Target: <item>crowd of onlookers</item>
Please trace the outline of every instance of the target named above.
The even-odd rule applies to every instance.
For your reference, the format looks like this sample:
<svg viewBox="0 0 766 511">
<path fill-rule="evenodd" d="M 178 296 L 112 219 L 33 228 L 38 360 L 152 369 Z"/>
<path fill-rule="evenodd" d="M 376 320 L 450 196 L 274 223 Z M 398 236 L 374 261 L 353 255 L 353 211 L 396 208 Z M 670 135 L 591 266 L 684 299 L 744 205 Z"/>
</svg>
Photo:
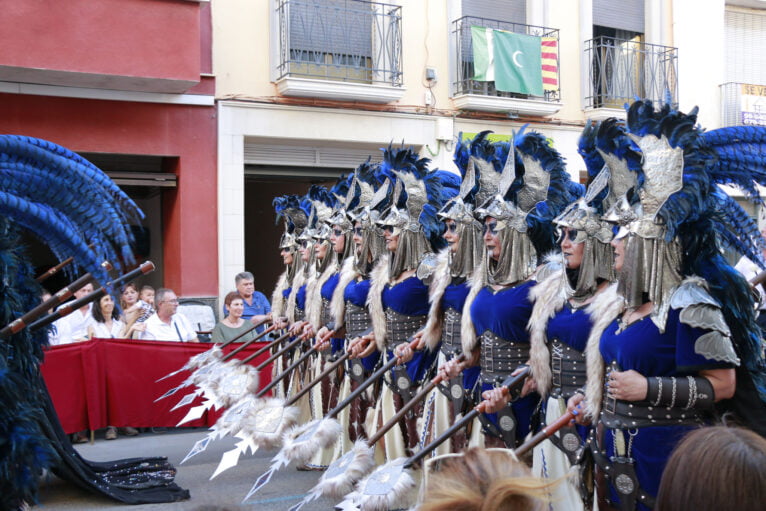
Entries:
<svg viewBox="0 0 766 511">
<path fill-rule="evenodd" d="M 119 296 L 119 308 L 111 295 L 107 294 L 96 301 L 87 304 L 54 322 L 49 334 L 50 345 L 62 345 L 94 339 L 131 339 L 188 342 L 199 342 L 198 334 L 189 318 L 178 311 L 179 300 L 173 290 L 165 288 L 156 289 L 147 285 L 138 288 L 134 283 L 128 283 L 122 289 Z M 253 330 L 252 325 L 270 317 L 271 306 L 264 294 L 254 289 L 254 276 L 249 272 L 242 272 L 235 277 L 236 290 L 227 294 L 224 301 L 223 319 L 214 326 L 211 341 L 224 342 L 238 337 L 240 342 L 248 341 L 265 328 L 261 326 Z M 105 438 L 109 440 L 117 438 L 118 432 L 128 436 L 138 435 L 139 431 L 133 427 L 118 428 L 110 425 L 105 432 Z M 93 285 L 87 284 L 74 293 L 74 299 L 80 299 L 93 292 Z M 83 443 L 88 441 L 87 432 L 79 432 L 72 435 L 72 443 Z M 43 301 L 51 295 L 45 293 Z"/>
</svg>

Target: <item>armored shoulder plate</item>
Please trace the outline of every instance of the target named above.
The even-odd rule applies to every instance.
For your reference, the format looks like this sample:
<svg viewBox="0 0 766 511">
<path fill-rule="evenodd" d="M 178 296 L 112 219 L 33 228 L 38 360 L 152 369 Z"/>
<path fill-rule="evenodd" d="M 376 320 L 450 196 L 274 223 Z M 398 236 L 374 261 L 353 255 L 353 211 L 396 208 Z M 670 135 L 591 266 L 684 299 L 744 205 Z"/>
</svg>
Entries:
<svg viewBox="0 0 766 511">
<path fill-rule="evenodd" d="M 417 278 L 424 282 L 426 285 L 430 284 L 431 279 L 434 274 L 438 264 L 438 255 L 430 252 L 423 256 L 417 268 L 416 273 Z"/>
</svg>

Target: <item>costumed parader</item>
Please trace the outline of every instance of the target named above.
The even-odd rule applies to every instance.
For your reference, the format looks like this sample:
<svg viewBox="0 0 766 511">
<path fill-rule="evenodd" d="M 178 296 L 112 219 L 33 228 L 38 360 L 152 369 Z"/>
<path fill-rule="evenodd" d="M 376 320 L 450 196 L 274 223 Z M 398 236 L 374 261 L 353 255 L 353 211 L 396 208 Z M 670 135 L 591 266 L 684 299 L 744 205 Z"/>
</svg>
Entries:
<svg viewBox="0 0 766 511">
<path fill-rule="evenodd" d="M 420 159 L 412 149 L 389 147 L 384 153 L 381 171 L 393 185 L 391 205 L 376 223 L 383 228 L 388 253 L 380 258 L 371 275 L 371 285 L 367 301 L 374 331 L 351 345 L 352 352 L 361 349 L 361 357 L 378 350 L 385 362 L 394 357 L 394 348 L 406 341 L 425 326 L 429 307 L 427 279 L 431 276 L 436 252 L 445 245 L 441 236 L 443 228 L 435 215 L 448 199 L 457 193 L 458 176 L 452 173 L 427 170 L 428 158 Z M 438 351 L 426 350 L 415 353 L 408 363 L 397 366 L 385 375 L 381 394 L 377 401 L 371 434 L 386 422 L 416 393 L 433 368 Z M 422 402 L 384 436 L 386 459 L 400 458 L 419 444 L 417 418 L 421 416 Z"/>
<path fill-rule="evenodd" d="M 439 349 L 438 367 L 462 353 L 460 332 L 463 307 L 469 291 L 468 280 L 483 258 L 482 224 L 473 215 L 482 166 L 491 166 L 494 160 L 495 148 L 486 137 L 491 132 L 482 132 L 470 141 L 461 141 L 456 145 L 454 161 L 462 176 L 459 195 L 451 200 L 437 213 L 445 227 L 443 236 L 448 244 L 438 255 L 433 277 L 429 286 L 430 309 L 426 326 L 414 336 L 421 339 L 419 349 L 426 347 L 432 351 Z M 420 435 L 422 444 L 426 444 L 446 431 L 455 420 L 473 407 L 479 368 L 474 366 L 458 374 L 455 378 L 442 382 L 425 397 L 423 427 L 427 428 Z M 464 429 L 458 432 L 434 451 L 435 455 L 461 451 L 468 447 L 470 435 L 481 435 L 481 424 L 473 424 L 471 428 Z M 408 362 L 413 352 L 405 342 L 396 349 L 403 362 Z"/>
<path fill-rule="evenodd" d="M 295 194 L 274 198 L 273 203 L 278 221 L 281 217 L 284 222 L 284 231 L 280 238 L 279 245 L 280 253 L 286 268 L 279 278 L 271 297 L 272 315 L 275 325 L 283 329 L 295 321 L 295 306 L 288 307 L 288 302 L 291 295 L 294 283 L 303 270 L 303 262 L 298 252 L 299 242 L 297 237 L 301 235 L 306 226 L 308 218 L 301 206 L 301 198 Z M 281 374 L 286 364 L 287 357 L 279 357 L 273 364 L 272 379 Z M 284 399 L 290 382 L 286 381 L 275 388 L 275 396 Z"/>
<path fill-rule="evenodd" d="M 337 198 L 325 188 L 317 185 L 312 185 L 308 194 L 312 207 L 310 226 L 305 232 L 312 237 L 314 253 L 315 268 L 307 278 L 305 304 L 305 323 L 301 331 L 306 338 L 313 339 L 315 334 L 329 319 L 329 300 L 336 284 L 339 269 L 338 256 L 330 241 L 331 229 L 328 223 L 337 204 Z M 338 389 L 333 377 L 328 376 L 318 385 L 313 386 L 308 396 L 312 419 L 320 419 L 337 403 Z M 316 470 L 324 469 L 332 462 L 334 448 L 317 449 L 314 457 L 301 468 Z M 324 355 L 310 358 L 306 373 L 311 381 L 320 376 L 324 369 Z M 335 343 L 337 350 L 341 348 L 339 341 Z M 342 186 L 334 191 L 343 191 Z M 320 352 L 330 354 L 327 349 Z"/>
<path fill-rule="evenodd" d="M 40 304 L 42 289 L 36 279 L 20 234 L 29 232 L 47 245 L 59 260 L 73 257 L 74 264 L 67 267 L 70 278 L 80 272 L 88 272 L 103 286 L 110 280 L 102 261 L 108 261 L 117 269 L 134 263 L 129 225 L 140 221 L 143 215 L 132 200 L 99 169 L 78 155 L 51 142 L 25 136 L 1 135 L 0 140 L 0 261 L 0 321 L 6 326 Z M 0 338 L 0 509 L 27 509 L 38 501 L 39 480 L 44 470 L 49 470 L 62 479 L 89 491 L 125 503 L 136 504 L 172 502 L 189 498 L 189 492 L 174 484 L 175 470 L 164 457 L 141 458 L 96 462 L 84 459 L 72 446 L 60 423 L 40 371 L 44 348 L 49 342 L 46 328 L 31 329 L 27 327 Z"/>
<path fill-rule="evenodd" d="M 477 217 L 483 220 L 486 252 L 481 267 L 473 275 L 470 292 L 465 304 L 461 331 L 463 352 L 467 358 L 467 366 L 480 365 L 481 390 L 487 394 L 529 360 L 530 345 L 527 325 L 533 309 L 529 296 L 536 283 L 535 272 L 544 255 L 554 250 L 555 242 L 552 221 L 571 200 L 578 186 L 572 183 L 564 168 L 563 159 L 540 132 L 526 132 L 522 129 L 497 157 L 495 166 L 485 166 L 480 173 L 481 189 L 476 193 Z M 528 379 L 519 397 L 515 395 L 512 402 L 495 413 L 484 413 L 480 415 L 484 430 L 484 444 L 489 447 L 515 447 L 529 433 L 532 414 L 540 399 L 534 391 L 534 380 Z M 453 360 L 441 369 L 449 377 L 454 377 L 459 367 Z"/>
<path fill-rule="evenodd" d="M 641 169 L 633 187 L 606 216 L 622 225 L 613 242 L 618 283 L 597 296 L 587 311 L 594 320 L 586 349 L 587 381 L 585 396 L 577 394 L 569 400 L 570 410 L 579 405 L 584 412 L 577 417 L 595 422 L 588 441 L 592 458 L 609 487 L 599 487 L 599 507 L 609 505 L 624 510 L 651 509 L 666 461 L 679 440 L 689 430 L 711 422 L 718 411 L 731 411 L 746 425 L 764 433 L 764 366 L 750 291 L 746 281 L 723 259 L 721 247 L 730 248 L 759 262 L 762 243 L 756 224 L 717 184 L 733 184 L 757 198 L 755 183 L 764 184 L 765 168 L 753 155 L 766 141 L 766 131 L 726 128 L 706 133 L 696 126 L 696 110 L 686 115 L 666 104 L 657 112 L 650 101 L 636 101 L 628 110 L 627 128 L 641 155 Z M 630 161 L 616 150 L 603 154 L 609 170 L 630 177 L 623 167 Z M 618 129 L 610 133 L 623 137 Z M 598 148 L 607 146 L 598 139 Z"/>
<path fill-rule="evenodd" d="M 336 211 L 331 220 L 337 247 L 342 239 L 344 248 L 351 251 L 343 260 L 338 282 L 331 299 L 330 308 L 332 319 L 332 328 L 325 328 L 318 333 L 318 338 L 325 339 L 331 330 L 344 334 L 344 350 L 356 339 L 371 333 L 372 325 L 367 306 L 367 298 L 370 286 L 369 276 L 373 266 L 385 249 L 384 241 L 375 224 L 380 211 L 386 204 L 388 184 L 381 186 L 376 174 L 377 166 L 368 160 L 357 167 L 343 208 Z M 348 452 L 357 440 L 365 436 L 365 425 L 368 421 L 368 413 L 373 411 L 378 390 L 373 385 L 352 402 L 338 417 L 343 429 L 343 438 L 338 442 L 339 452 Z M 377 351 L 365 357 L 350 358 L 346 365 L 340 389 L 339 401 L 344 399 L 372 374 L 380 358 Z M 342 237 L 337 235 L 335 231 L 342 232 Z"/>
<path fill-rule="evenodd" d="M 559 233 L 560 254 L 548 257 L 546 267 L 538 270 L 538 283 L 529 294 L 534 306 L 528 325 L 530 333 L 530 367 L 537 391 L 544 397 L 540 411 L 540 428 L 548 426 L 565 413 L 567 400 L 576 392 L 582 392 L 586 381 L 585 348 L 593 320 L 586 307 L 615 280 L 614 255 L 610 242 L 613 236 L 612 225 L 602 220 L 601 215 L 626 191 L 619 185 L 627 179 L 618 172 L 632 172 L 634 182 L 640 167 L 640 155 L 619 125 L 612 119 L 600 124 L 588 124 L 580 137 L 578 151 L 586 162 L 589 180 L 586 195 L 571 204 L 554 221 Z M 588 428 L 580 425 L 564 427 L 533 450 L 533 474 L 551 480 L 566 478 L 587 436 Z M 558 510 L 582 510 L 584 506 L 579 491 L 573 484 L 565 483 L 554 486 L 550 506 Z M 598 132 L 609 133 L 600 140 L 618 146 L 603 149 L 628 156 L 631 166 L 604 168 L 604 158 L 597 147 Z M 506 402 L 508 395 L 498 389 L 492 392 L 492 409 Z"/>
</svg>

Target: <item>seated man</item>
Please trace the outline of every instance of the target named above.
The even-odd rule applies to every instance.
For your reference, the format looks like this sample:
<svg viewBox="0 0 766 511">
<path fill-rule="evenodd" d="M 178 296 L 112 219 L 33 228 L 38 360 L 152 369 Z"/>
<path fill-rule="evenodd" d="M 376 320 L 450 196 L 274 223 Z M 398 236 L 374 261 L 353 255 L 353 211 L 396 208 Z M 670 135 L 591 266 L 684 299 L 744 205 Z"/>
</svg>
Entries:
<svg viewBox="0 0 766 511">
<path fill-rule="evenodd" d="M 186 317 L 181 314 L 176 313 L 178 306 L 178 299 L 176 295 L 172 290 L 165 288 L 161 288 L 156 291 L 155 298 L 155 302 L 156 312 L 149 317 L 145 322 L 146 328 L 141 334 L 140 338 L 144 340 L 176 341 L 183 342 L 199 342 L 196 335 L 196 332 Z"/>
<path fill-rule="evenodd" d="M 252 273 L 247 271 L 239 273 L 235 277 L 235 284 L 237 291 L 243 300 L 244 308 L 241 318 L 255 324 L 259 323 L 269 317 L 271 310 L 270 303 L 264 294 L 254 289 L 254 277 Z M 259 333 L 266 328 L 262 325 L 255 330 Z M 224 316 L 228 315 L 229 311 L 224 305 Z"/>
</svg>

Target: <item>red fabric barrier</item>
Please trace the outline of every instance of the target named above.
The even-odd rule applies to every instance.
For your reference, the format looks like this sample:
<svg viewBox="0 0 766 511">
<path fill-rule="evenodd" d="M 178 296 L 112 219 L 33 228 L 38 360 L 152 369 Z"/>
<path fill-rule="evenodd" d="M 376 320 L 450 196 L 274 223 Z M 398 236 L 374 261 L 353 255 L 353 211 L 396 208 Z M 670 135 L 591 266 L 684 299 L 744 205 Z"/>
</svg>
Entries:
<svg viewBox="0 0 766 511">
<path fill-rule="evenodd" d="M 194 390 L 193 386 L 180 390 L 175 394 L 156 403 L 156 399 L 185 380 L 191 374 L 186 371 L 160 382 L 155 381 L 180 368 L 193 356 L 211 348 L 212 344 L 103 339 L 52 347 L 47 351 L 41 369 L 63 428 L 68 433 L 111 426 L 156 427 L 175 427 L 191 407 L 202 403 L 202 398 L 198 397 L 191 405 L 174 411 L 170 411 L 182 397 Z M 208 412 L 201 418 L 184 426 L 209 426 L 215 423 L 220 411 Z M 258 350 L 265 343 L 254 343 L 243 350 L 236 356 L 242 359 Z M 267 366 L 260 374 L 260 387 L 267 385 L 271 379 L 271 367 Z M 250 363 L 255 366 L 267 358 L 268 353 L 264 353 Z M 240 345 L 233 345 L 224 349 L 227 353 Z"/>
</svg>

